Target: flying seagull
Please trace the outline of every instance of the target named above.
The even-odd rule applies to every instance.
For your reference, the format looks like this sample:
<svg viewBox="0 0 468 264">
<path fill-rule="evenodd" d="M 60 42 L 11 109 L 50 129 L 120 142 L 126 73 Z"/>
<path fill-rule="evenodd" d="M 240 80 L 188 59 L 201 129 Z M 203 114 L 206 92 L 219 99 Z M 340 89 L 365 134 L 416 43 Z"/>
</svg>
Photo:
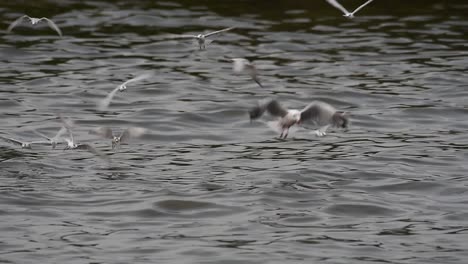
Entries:
<svg viewBox="0 0 468 264">
<path fill-rule="evenodd" d="M 7 30 L 8 33 L 10 33 L 13 29 L 15 27 L 19 24 L 25 19 L 29 19 L 29 20 L 32 25 L 34 25 L 44 20 L 47 22 L 48 26 L 57 32 L 60 37 L 62 37 L 62 33 L 58 26 L 51 20 L 45 17 L 39 18 L 34 18 L 27 15 L 23 15 L 14 21 L 10 24 Z"/>
<path fill-rule="evenodd" d="M 97 106 L 99 111 L 105 111 L 107 110 L 110 103 L 117 92 L 118 91 L 122 92 L 126 90 L 127 88 L 127 84 L 145 79 L 146 79 L 152 76 L 153 75 L 149 73 L 145 73 L 138 76 L 134 78 L 130 79 L 119 85 L 106 96 L 105 98 L 98 102 Z"/>
<path fill-rule="evenodd" d="M 196 39 L 198 42 L 200 50 L 207 48 L 205 46 L 206 38 L 221 33 L 234 29 L 236 27 L 230 27 L 224 29 L 212 32 L 206 34 L 190 35 L 174 35 L 170 36 L 173 38 L 190 39 Z"/>
<path fill-rule="evenodd" d="M 346 9 L 339 3 L 335 0 L 326 0 L 327 2 L 344 13 L 344 16 L 349 18 L 353 18 L 355 13 L 357 12 L 365 6 L 372 2 L 374 0 L 369 0 L 357 8 L 352 12 L 351 13 Z"/>
<path fill-rule="evenodd" d="M 16 145 L 21 146 L 21 148 L 27 149 L 31 149 L 33 144 L 34 145 L 36 144 L 39 145 L 46 145 L 51 144 L 47 141 L 39 141 L 25 142 L 15 139 L 7 137 L 1 136 L 0 135 L 0 139 L 6 142 Z"/>
<path fill-rule="evenodd" d="M 132 127 L 128 128 L 121 132 L 119 136 L 115 136 L 113 133 L 112 129 L 108 127 L 99 127 L 89 131 L 90 134 L 97 135 L 103 138 L 112 140 L 112 149 L 113 149 L 118 145 L 128 142 L 131 138 L 136 138 L 141 136 L 146 132 L 145 128 L 136 127 Z"/>
<path fill-rule="evenodd" d="M 233 62 L 233 71 L 236 73 L 241 73 L 245 71 L 259 86 L 263 88 L 263 86 L 260 81 L 258 77 L 258 73 L 255 65 L 248 60 L 244 58 L 234 58 L 230 60 Z"/>
<path fill-rule="evenodd" d="M 279 119 L 273 124 L 281 131 L 280 138 L 285 139 L 288 135 L 290 127 L 294 125 L 299 125 L 306 121 L 310 121 L 320 128 L 314 131 L 317 136 L 322 136 L 326 135 L 326 131 L 330 125 L 331 126 L 343 128 L 347 128 L 349 121 L 348 114 L 343 112 L 338 112 L 330 105 L 324 102 L 318 101 L 314 101 L 307 106 L 303 110 L 285 109 L 277 100 L 269 100 L 263 103 L 260 103 L 249 111 L 250 119 L 252 120 L 260 118 L 266 110 L 271 115 Z"/>
</svg>

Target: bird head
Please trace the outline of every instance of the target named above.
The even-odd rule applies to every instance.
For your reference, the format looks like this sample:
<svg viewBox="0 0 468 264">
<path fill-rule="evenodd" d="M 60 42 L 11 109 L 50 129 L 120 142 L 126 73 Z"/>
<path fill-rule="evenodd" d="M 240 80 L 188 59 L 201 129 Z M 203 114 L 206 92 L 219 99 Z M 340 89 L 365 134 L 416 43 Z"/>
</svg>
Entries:
<svg viewBox="0 0 468 264">
<path fill-rule="evenodd" d="M 347 128 L 349 124 L 349 114 L 345 112 L 337 112 L 332 116 L 333 125 L 340 128 Z"/>
</svg>

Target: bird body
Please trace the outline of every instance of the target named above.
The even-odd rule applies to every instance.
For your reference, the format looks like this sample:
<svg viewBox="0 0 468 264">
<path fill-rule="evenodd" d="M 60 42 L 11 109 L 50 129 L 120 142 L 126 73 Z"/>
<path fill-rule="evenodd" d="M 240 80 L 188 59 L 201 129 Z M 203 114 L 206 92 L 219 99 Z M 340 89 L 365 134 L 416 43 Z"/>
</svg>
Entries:
<svg viewBox="0 0 468 264">
<path fill-rule="evenodd" d="M 276 123 L 281 132 L 280 137 L 284 139 L 287 138 L 290 127 L 304 123 L 303 122 L 309 121 L 320 127 L 314 132 L 318 136 L 324 136 L 329 126 L 345 128 L 349 125 L 349 121 L 346 113 L 336 111 L 332 106 L 324 102 L 319 101 L 315 101 L 311 103 L 302 110 L 289 109 L 289 110 L 281 106 L 279 102 L 275 100 L 269 100 L 263 103 L 260 103 L 249 111 L 249 113 L 251 120 L 258 119 L 266 112 L 273 116 L 278 118 L 277 123 Z"/>
<path fill-rule="evenodd" d="M 92 134 L 100 136 L 101 138 L 110 139 L 112 140 L 112 149 L 115 149 L 114 148 L 122 143 L 126 143 L 132 138 L 136 138 L 142 136 L 146 131 L 146 129 L 138 127 L 131 127 L 126 129 L 119 134 L 121 135 L 115 136 L 111 128 L 107 127 L 99 127 L 89 131 L 90 134 Z"/>
<path fill-rule="evenodd" d="M 32 145 L 46 145 L 50 143 L 46 141 L 36 141 L 26 142 L 11 138 L 8 137 L 0 136 L 0 139 L 6 142 L 19 146 L 24 149 L 32 149 Z"/>
</svg>

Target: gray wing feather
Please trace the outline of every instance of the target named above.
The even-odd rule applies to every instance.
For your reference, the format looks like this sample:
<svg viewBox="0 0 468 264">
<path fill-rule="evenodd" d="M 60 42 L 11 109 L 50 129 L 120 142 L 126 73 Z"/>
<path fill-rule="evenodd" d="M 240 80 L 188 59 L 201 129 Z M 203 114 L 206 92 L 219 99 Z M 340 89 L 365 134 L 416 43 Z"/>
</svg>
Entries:
<svg viewBox="0 0 468 264">
<path fill-rule="evenodd" d="M 20 141 L 15 139 L 6 137 L 0 136 L 0 140 L 1 139 L 9 143 L 11 143 L 17 145 L 22 146 L 23 142 Z"/>
<path fill-rule="evenodd" d="M 330 105 L 324 102 L 316 101 L 310 104 L 301 111 L 301 121 L 311 121 L 317 124 L 318 125 L 325 125 L 329 124 L 333 115 L 335 114 L 336 110 Z"/>
<path fill-rule="evenodd" d="M 81 149 L 86 150 L 96 155 L 102 159 L 109 162 L 110 160 L 108 156 L 102 152 L 98 150 L 92 146 L 88 144 L 81 144 L 77 146 L 77 149 Z"/>
<path fill-rule="evenodd" d="M 350 14 L 348 10 L 346 9 L 339 3 L 335 0 L 327 0 L 327 2 L 336 8 L 340 10 L 346 15 Z"/>
<path fill-rule="evenodd" d="M 235 28 L 236 27 L 231 27 L 227 28 L 220 30 L 208 33 L 204 35 L 206 37 L 217 34 L 231 30 Z"/>
<path fill-rule="evenodd" d="M 89 131 L 89 134 L 97 135 L 103 138 L 109 139 L 113 139 L 113 133 L 111 128 L 107 127 L 99 127 L 95 129 Z"/>
<path fill-rule="evenodd" d="M 20 17 L 11 23 L 7 29 L 7 32 L 10 33 L 14 27 L 15 27 L 22 22 L 24 18 L 30 18 L 28 17 L 30 16 L 24 15 Z"/>
<path fill-rule="evenodd" d="M 60 37 L 62 37 L 62 33 L 59 27 L 51 20 L 45 17 L 42 17 L 41 20 L 46 20 L 49 27 L 56 31 Z"/>
<path fill-rule="evenodd" d="M 102 111 L 106 111 L 107 110 L 110 103 L 117 92 L 119 90 L 120 86 L 120 85 L 118 86 L 108 94 L 105 98 L 98 102 L 98 110 Z"/>
<path fill-rule="evenodd" d="M 120 138 L 120 142 L 123 143 L 128 142 L 130 138 L 136 138 L 142 136 L 146 131 L 146 129 L 145 128 L 135 127 L 130 127 L 132 128 L 128 128 L 121 133 Z"/>
<path fill-rule="evenodd" d="M 353 15 L 365 6 L 372 2 L 374 0 L 368 0 L 368 1 L 354 10 L 351 14 Z"/>
<path fill-rule="evenodd" d="M 250 110 L 249 113 L 251 119 L 256 119 L 262 116 L 266 110 L 270 115 L 275 116 L 282 117 L 286 115 L 288 111 L 288 110 L 284 108 L 280 105 L 278 101 L 274 100 L 271 100 L 267 102 L 262 104 L 259 104 L 255 107 Z"/>
</svg>

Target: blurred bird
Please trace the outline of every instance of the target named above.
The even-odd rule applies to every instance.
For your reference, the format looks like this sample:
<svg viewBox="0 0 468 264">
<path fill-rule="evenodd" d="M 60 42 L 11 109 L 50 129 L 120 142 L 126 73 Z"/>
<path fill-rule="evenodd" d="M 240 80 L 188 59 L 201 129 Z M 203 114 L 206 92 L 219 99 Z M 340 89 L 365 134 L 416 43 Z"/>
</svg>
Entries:
<svg viewBox="0 0 468 264">
<path fill-rule="evenodd" d="M 200 50 L 204 49 L 206 48 L 205 44 L 206 42 L 206 38 L 221 33 L 234 29 L 236 27 L 230 27 L 224 29 L 212 32 L 206 34 L 190 35 L 173 35 L 169 36 L 172 38 L 189 39 L 196 39 L 198 42 Z"/>
<path fill-rule="evenodd" d="M 330 105 L 324 102 L 318 101 L 314 101 L 307 106 L 302 110 L 287 109 L 281 106 L 279 102 L 275 100 L 268 100 L 265 102 L 260 102 L 256 107 L 252 108 L 249 112 L 250 119 L 252 120 L 260 118 L 266 110 L 271 115 L 279 119 L 271 125 L 281 131 L 281 133 L 279 137 L 285 139 L 288 135 L 290 127 L 294 125 L 299 125 L 306 121 L 310 121 L 320 128 L 314 131 L 317 136 L 322 136 L 326 135 L 326 131 L 330 125 L 331 126 L 343 128 L 347 128 L 349 121 L 348 114 L 343 112 L 338 112 Z"/>
<path fill-rule="evenodd" d="M 357 8 L 352 12 L 351 13 L 346 9 L 338 2 L 335 0 L 327 0 L 327 2 L 344 13 L 344 16 L 349 18 L 353 18 L 355 13 L 357 12 L 365 6 L 372 2 L 374 0 L 369 0 Z"/>
<path fill-rule="evenodd" d="M 122 92 L 126 90 L 129 83 L 136 82 L 141 80 L 146 79 L 152 76 L 153 75 L 149 73 L 145 73 L 138 76 L 134 78 L 130 79 L 119 85 L 106 96 L 105 98 L 98 102 L 97 106 L 99 111 L 105 111 L 107 110 L 110 103 L 117 92 L 118 91 Z"/>
<path fill-rule="evenodd" d="M 233 71 L 236 73 L 241 73 L 245 71 L 259 86 L 263 88 L 263 86 L 260 81 L 258 77 L 258 73 L 255 65 L 248 60 L 244 58 L 234 58 L 230 60 L 233 62 Z"/>
<path fill-rule="evenodd" d="M 37 141 L 25 142 L 15 139 L 7 137 L 1 136 L 0 135 L 0 139 L 6 142 L 16 145 L 21 146 L 21 148 L 28 149 L 32 149 L 32 145 L 46 145 L 51 144 L 47 141 Z"/>
<path fill-rule="evenodd" d="M 48 26 L 57 32 L 60 37 L 62 37 L 62 33 L 58 26 L 51 20 L 45 17 L 39 18 L 34 18 L 27 15 L 23 15 L 11 23 L 8 28 L 7 31 L 9 33 L 19 24 L 25 19 L 29 19 L 29 20 L 33 26 L 34 25 L 44 20 L 47 22 Z"/>
<path fill-rule="evenodd" d="M 103 138 L 112 140 L 112 149 L 115 149 L 114 148 L 122 143 L 126 143 L 132 138 L 136 138 L 142 136 L 147 130 L 144 128 L 136 127 L 132 127 L 128 128 L 121 132 L 119 136 L 115 136 L 113 133 L 112 129 L 108 127 L 99 127 L 89 131 L 89 134 L 97 135 Z"/>
</svg>

